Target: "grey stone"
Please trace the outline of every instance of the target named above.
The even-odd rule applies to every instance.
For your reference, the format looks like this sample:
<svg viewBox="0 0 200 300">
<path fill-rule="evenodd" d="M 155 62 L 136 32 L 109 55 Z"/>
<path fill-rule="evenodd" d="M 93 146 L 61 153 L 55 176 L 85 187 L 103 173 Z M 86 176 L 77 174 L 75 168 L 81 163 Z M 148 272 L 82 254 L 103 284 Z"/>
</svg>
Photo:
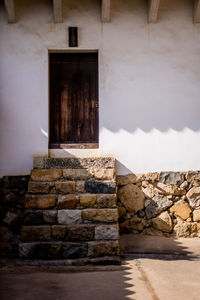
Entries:
<svg viewBox="0 0 200 300">
<path fill-rule="evenodd" d="M 95 227 L 95 240 L 117 240 L 119 237 L 119 230 L 118 225 L 99 225 Z"/>
<path fill-rule="evenodd" d="M 90 193 L 94 193 L 99 194 L 97 193 L 108 194 L 114 194 L 116 191 L 116 183 L 112 181 L 86 181 L 85 184 L 85 188 L 86 192 Z"/>
<path fill-rule="evenodd" d="M 79 258 L 86 257 L 88 252 L 88 248 L 87 244 L 77 244 L 73 243 L 71 244 L 67 244 L 63 245 L 63 249 L 62 252 L 63 258 Z"/>
<path fill-rule="evenodd" d="M 148 219 L 156 217 L 159 213 L 163 211 L 169 207 L 174 203 L 165 196 L 157 195 L 153 197 L 150 203 L 146 208 L 145 210 L 147 218 Z"/>
<path fill-rule="evenodd" d="M 3 220 L 3 222 L 11 226 L 14 225 L 19 221 L 20 215 L 17 214 L 12 212 L 8 211 L 5 216 Z"/>
<path fill-rule="evenodd" d="M 68 225 L 73 224 L 80 224 L 81 222 L 81 210 L 74 209 L 72 210 L 59 210 L 58 213 L 57 217 L 59 225 L 60 224 L 64 224 Z"/>
<path fill-rule="evenodd" d="M 183 175 L 182 177 L 181 173 L 177 172 L 161 172 L 160 174 L 159 181 L 163 183 L 174 184 L 181 184 L 183 181 Z"/>
<path fill-rule="evenodd" d="M 47 223 L 52 224 L 56 222 L 57 218 L 57 211 L 55 210 L 47 210 L 43 211 L 43 217 L 44 223 Z"/>
<path fill-rule="evenodd" d="M 20 243 L 19 246 L 19 254 L 20 258 L 33 258 L 34 254 L 35 247 L 35 243 Z"/>
<path fill-rule="evenodd" d="M 194 187 L 190 189 L 186 195 L 187 198 L 191 207 L 194 208 L 196 208 L 200 206 L 200 187 L 195 187 L 194 185 Z"/>
<path fill-rule="evenodd" d="M 115 168 L 115 159 L 111 157 L 104 157 L 84 158 L 78 158 L 72 157 L 74 158 L 44 158 L 43 160 L 43 164 L 41 161 L 40 163 L 43 168 L 56 169 L 92 169 L 111 168 Z M 39 169 L 39 164 L 37 166 Z"/>
</svg>

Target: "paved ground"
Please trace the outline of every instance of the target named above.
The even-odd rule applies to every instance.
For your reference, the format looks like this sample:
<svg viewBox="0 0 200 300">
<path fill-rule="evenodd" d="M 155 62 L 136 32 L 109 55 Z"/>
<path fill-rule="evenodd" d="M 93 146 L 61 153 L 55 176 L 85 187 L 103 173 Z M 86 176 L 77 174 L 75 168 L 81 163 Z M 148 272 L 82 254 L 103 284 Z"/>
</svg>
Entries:
<svg viewBox="0 0 200 300">
<path fill-rule="evenodd" d="M 6 260 L 0 270 L 0 300 L 69 300 L 124 300 L 128 299 L 143 300 L 184 300 L 188 299 L 193 300 L 200 300 L 200 286 L 199 282 L 200 274 L 200 260 L 193 261 L 189 260 L 180 260 L 148 259 L 134 259 L 123 261 L 122 266 L 104 267 L 61 268 L 56 270 L 52 268 L 48 269 L 46 268 L 15 266 Z"/>
<path fill-rule="evenodd" d="M 33 267 L 16 265 L 15 260 L 0 260 L 0 299 L 5 300 L 106 300 L 189 300 L 200 300 L 200 239 L 172 239 L 156 237 L 129 236 L 121 236 L 121 247 L 131 258 L 123 260 L 121 266 L 95 266 L 73 267 Z M 144 254 L 145 258 L 141 258 Z"/>
</svg>

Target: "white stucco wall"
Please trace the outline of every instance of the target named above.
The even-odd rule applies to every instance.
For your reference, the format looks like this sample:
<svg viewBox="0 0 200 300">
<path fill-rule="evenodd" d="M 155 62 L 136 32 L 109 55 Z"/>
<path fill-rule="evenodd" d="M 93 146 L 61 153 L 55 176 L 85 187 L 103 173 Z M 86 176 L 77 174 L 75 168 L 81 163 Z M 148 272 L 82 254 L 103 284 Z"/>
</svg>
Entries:
<svg viewBox="0 0 200 300">
<path fill-rule="evenodd" d="M 147 24 L 147 0 L 112 0 L 112 22 L 108 24 L 102 24 L 100 18 L 100 0 L 74 0 L 64 1 L 64 24 L 53 24 L 52 0 L 33 1 L 17 0 L 17 24 L 7 24 L 5 10 L 1 2 L 0 9 L 0 176 L 8 174 L 24 174 L 29 173 L 34 155 L 48 155 L 48 50 L 57 49 L 68 50 L 67 31 L 67 26 L 79 26 L 79 49 L 99 49 L 99 90 L 100 112 L 100 146 L 99 153 L 115 156 L 118 162 L 118 173 L 159 171 L 164 170 L 181 170 L 200 169 L 200 25 L 192 25 L 192 1 L 184 0 L 176 0 L 162 1 L 158 24 Z"/>
</svg>

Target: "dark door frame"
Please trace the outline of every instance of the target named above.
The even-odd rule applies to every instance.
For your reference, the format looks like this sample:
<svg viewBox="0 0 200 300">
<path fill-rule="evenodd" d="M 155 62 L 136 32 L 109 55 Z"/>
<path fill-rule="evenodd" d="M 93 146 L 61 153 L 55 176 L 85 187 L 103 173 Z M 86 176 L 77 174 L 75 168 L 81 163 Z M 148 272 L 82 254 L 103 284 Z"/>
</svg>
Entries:
<svg viewBox="0 0 200 300">
<path fill-rule="evenodd" d="M 99 138 L 98 139 L 98 143 L 87 143 L 69 144 L 71 143 L 63 144 L 58 144 L 50 145 L 50 53 L 97 53 L 98 61 L 98 104 L 99 102 L 99 50 L 97 49 L 84 49 L 72 50 L 68 50 L 50 49 L 52 50 L 48 50 L 48 149 L 98 149 L 99 147 Z M 98 111 L 98 125 L 99 123 L 99 109 Z M 98 130 L 99 130 L 99 124 L 98 126 Z M 98 136 L 99 136 L 99 132 L 98 131 Z"/>
</svg>

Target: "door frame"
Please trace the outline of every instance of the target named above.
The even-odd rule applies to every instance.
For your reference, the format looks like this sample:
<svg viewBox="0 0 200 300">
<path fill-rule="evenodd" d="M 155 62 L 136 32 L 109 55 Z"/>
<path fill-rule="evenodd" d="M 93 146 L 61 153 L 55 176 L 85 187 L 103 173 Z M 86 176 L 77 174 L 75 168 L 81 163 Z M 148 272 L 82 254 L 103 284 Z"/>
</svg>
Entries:
<svg viewBox="0 0 200 300">
<path fill-rule="evenodd" d="M 97 53 L 98 62 L 98 75 L 97 73 L 98 79 L 98 104 L 99 102 L 99 49 L 69 49 L 71 50 L 65 49 L 48 49 L 48 148 L 49 150 L 64 149 L 99 149 L 99 131 L 98 133 L 98 143 L 88 143 L 68 144 L 58 144 L 50 145 L 50 97 L 50 53 Z M 98 125 L 99 125 L 99 109 L 98 111 Z M 98 130 L 99 130 L 99 126 L 98 126 Z"/>
</svg>

